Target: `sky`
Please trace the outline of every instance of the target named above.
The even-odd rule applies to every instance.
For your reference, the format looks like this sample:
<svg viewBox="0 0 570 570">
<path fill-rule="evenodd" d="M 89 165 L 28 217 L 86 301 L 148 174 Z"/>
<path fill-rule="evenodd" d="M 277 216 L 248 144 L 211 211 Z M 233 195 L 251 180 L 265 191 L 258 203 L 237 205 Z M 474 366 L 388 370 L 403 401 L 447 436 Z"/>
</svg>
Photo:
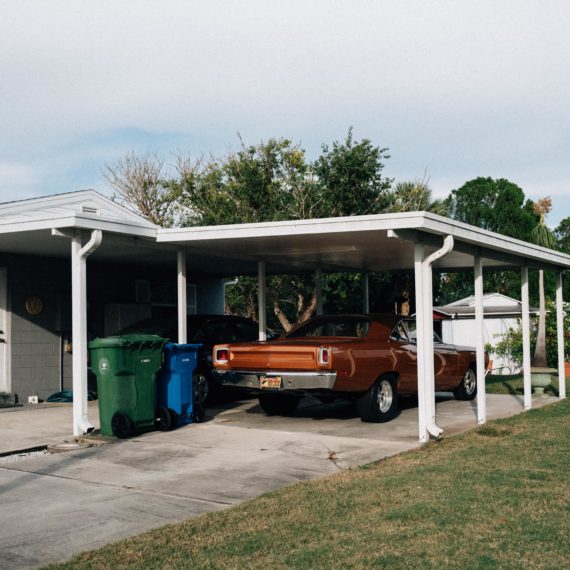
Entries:
<svg viewBox="0 0 570 570">
<path fill-rule="evenodd" d="M 413 0 L 280 0 L 81 0 L 2 0 L 0 7 L 0 202 L 89 188 L 111 195 L 102 170 L 129 152 L 156 153 L 172 164 L 177 152 L 198 155 L 222 155 L 239 146 L 238 133 L 248 145 L 281 136 L 300 144 L 311 160 L 318 156 L 322 144 L 343 139 L 351 126 L 357 139 L 369 138 L 375 145 L 391 149 L 384 174 L 399 181 L 427 178 L 436 196 L 443 196 L 476 176 L 507 178 L 522 187 L 529 199 L 551 196 L 554 205 L 548 221 L 552 227 L 570 214 L 570 6 L 567 0 Z"/>
</svg>

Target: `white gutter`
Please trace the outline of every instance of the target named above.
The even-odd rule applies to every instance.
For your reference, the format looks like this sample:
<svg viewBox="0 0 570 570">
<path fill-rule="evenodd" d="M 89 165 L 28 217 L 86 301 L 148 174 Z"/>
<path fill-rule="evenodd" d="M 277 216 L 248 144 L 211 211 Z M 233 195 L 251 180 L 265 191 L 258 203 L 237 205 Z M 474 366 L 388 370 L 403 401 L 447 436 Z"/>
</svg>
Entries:
<svg viewBox="0 0 570 570">
<path fill-rule="evenodd" d="M 87 304 L 86 281 L 86 258 L 98 248 L 102 240 L 102 232 L 98 230 L 92 230 L 90 239 L 85 245 L 81 247 L 81 233 L 77 232 L 72 238 L 71 247 L 72 282 L 72 331 L 73 353 L 72 361 L 73 375 L 73 434 L 76 436 L 91 432 L 95 427 L 88 421 L 87 390 Z"/>
<path fill-rule="evenodd" d="M 426 413 L 425 418 L 426 424 L 426 428 L 430 436 L 438 439 L 444 431 L 436 425 L 435 414 L 435 382 L 433 332 L 433 295 L 432 272 L 432 264 L 453 250 L 454 244 L 454 239 L 452 235 L 448 235 L 444 240 L 443 246 L 423 260 L 422 266 L 424 283 L 422 304 L 423 308 L 423 325 L 424 339 L 423 339 L 425 350 L 424 354 L 425 384 L 425 399 Z"/>
</svg>

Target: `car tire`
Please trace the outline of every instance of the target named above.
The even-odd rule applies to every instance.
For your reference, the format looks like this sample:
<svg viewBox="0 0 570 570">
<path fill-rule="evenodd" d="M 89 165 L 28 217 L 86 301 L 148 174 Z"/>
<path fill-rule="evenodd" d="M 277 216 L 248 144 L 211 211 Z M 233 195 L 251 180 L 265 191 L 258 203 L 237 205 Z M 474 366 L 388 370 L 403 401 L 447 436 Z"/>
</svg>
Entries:
<svg viewBox="0 0 570 570">
<path fill-rule="evenodd" d="M 155 414 L 155 425 L 158 430 L 163 431 L 169 431 L 173 426 L 173 418 L 171 414 L 169 409 L 165 407 L 158 407 Z"/>
<path fill-rule="evenodd" d="M 394 378 L 389 376 L 384 376 L 377 380 L 374 384 L 357 402 L 357 407 L 360 417 L 363 422 L 381 423 L 389 421 L 398 416 L 399 412 L 398 395 L 396 382 Z"/>
<path fill-rule="evenodd" d="M 459 400 L 468 401 L 472 400 L 476 397 L 477 391 L 477 380 L 476 369 L 473 367 L 469 367 L 465 373 L 458 387 L 453 391 L 455 399 Z"/>
<path fill-rule="evenodd" d="M 259 394 L 259 404 L 263 411 L 268 415 L 278 415 L 287 416 L 293 414 L 297 407 L 301 397 L 288 394 L 264 394 Z"/>
<path fill-rule="evenodd" d="M 123 412 L 117 412 L 112 416 L 111 423 L 111 428 L 112 432 L 117 438 L 122 439 L 128 438 L 132 434 L 133 430 L 132 422 L 127 414 Z"/>
<path fill-rule="evenodd" d="M 212 394 L 212 383 L 208 374 L 200 370 L 196 370 L 193 375 L 193 403 L 205 407 L 211 398 Z"/>
</svg>

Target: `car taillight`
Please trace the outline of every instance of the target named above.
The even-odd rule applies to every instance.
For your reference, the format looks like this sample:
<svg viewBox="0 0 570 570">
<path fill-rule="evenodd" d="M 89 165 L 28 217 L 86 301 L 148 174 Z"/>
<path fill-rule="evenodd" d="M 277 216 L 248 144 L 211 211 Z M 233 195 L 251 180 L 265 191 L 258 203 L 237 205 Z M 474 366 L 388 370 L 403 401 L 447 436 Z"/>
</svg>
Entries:
<svg viewBox="0 0 570 570">
<path fill-rule="evenodd" d="M 216 362 L 225 363 L 229 362 L 229 349 L 226 348 L 216 349 L 216 354 L 215 358 Z"/>
<path fill-rule="evenodd" d="M 331 357 L 329 348 L 324 348 L 324 347 L 319 349 L 319 364 L 323 365 L 327 365 L 330 364 L 330 357 Z"/>
</svg>

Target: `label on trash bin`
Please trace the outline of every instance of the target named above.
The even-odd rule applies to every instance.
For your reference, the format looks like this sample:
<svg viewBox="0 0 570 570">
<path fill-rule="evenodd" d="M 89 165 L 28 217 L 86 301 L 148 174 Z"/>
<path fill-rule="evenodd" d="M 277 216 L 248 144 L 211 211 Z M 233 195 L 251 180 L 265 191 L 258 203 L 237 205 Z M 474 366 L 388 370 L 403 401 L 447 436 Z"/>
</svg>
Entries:
<svg viewBox="0 0 570 570">
<path fill-rule="evenodd" d="M 151 359 L 149 358 L 145 358 L 140 360 L 141 363 L 150 363 L 151 361 Z"/>
<path fill-rule="evenodd" d="M 107 358 L 104 357 L 100 359 L 98 366 L 98 368 L 101 374 L 106 374 L 109 370 L 110 366 L 109 362 Z"/>
</svg>

